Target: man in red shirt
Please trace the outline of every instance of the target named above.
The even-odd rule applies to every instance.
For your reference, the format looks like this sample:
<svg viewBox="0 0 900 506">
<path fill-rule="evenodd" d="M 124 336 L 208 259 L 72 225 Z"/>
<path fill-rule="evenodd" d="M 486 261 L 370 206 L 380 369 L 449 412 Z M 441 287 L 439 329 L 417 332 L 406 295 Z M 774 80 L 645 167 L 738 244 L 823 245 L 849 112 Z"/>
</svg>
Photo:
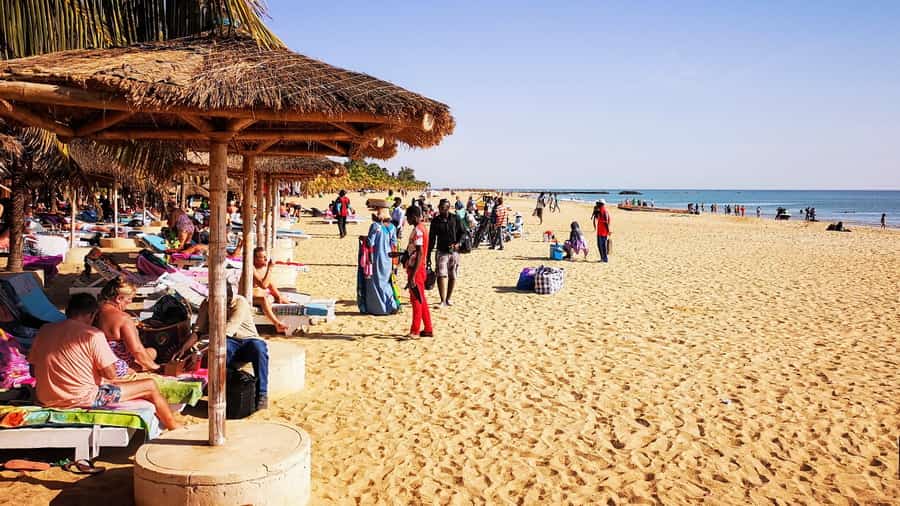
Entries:
<svg viewBox="0 0 900 506">
<path fill-rule="evenodd" d="M 596 216 L 594 220 L 597 233 L 598 246 L 601 258 L 600 262 L 608 262 L 608 242 L 610 234 L 610 216 L 605 206 L 605 200 L 601 199 L 598 203 L 599 207 L 596 212 Z"/>
<path fill-rule="evenodd" d="M 502 197 L 499 197 L 495 203 L 493 211 L 492 223 L 494 232 L 491 243 L 490 249 L 496 248 L 503 251 L 503 231 L 506 225 L 507 214 L 506 207 L 504 206 Z"/>
<path fill-rule="evenodd" d="M 346 226 L 349 213 L 350 202 L 345 190 L 340 190 L 338 197 L 335 201 L 334 206 L 334 213 L 338 226 L 340 238 L 344 238 L 347 234 Z"/>
</svg>

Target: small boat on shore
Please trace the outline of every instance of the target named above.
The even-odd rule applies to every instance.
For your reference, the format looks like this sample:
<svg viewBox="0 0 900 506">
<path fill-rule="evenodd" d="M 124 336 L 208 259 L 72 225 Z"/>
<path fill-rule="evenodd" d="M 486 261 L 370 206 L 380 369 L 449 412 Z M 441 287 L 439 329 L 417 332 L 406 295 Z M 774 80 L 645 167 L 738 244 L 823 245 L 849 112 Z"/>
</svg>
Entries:
<svg viewBox="0 0 900 506">
<path fill-rule="evenodd" d="M 617 207 L 622 210 L 629 211 L 656 212 L 666 213 L 681 214 L 690 214 L 688 210 L 682 209 L 676 209 L 656 207 L 642 206 L 620 203 Z"/>
</svg>

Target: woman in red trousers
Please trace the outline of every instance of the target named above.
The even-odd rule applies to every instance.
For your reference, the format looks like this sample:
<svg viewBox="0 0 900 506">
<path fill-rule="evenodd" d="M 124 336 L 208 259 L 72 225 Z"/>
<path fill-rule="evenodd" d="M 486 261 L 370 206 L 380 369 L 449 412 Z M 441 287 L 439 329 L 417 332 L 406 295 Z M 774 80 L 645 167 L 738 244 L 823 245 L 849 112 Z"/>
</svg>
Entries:
<svg viewBox="0 0 900 506">
<path fill-rule="evenodd" d="M 410 331 L 410 337 L 433 337 L 433 332 L 429 308 L 425 296 L 426 269 L 425 270 L 428 235 L 421 221 L 421 209 L 417 206 L 409 206 L 406 211 L 406 218 L 412 229 L 409 235 L 409 241 L 407 249 L 409 259 L 406 265 L 408 278 L 407 286 L 412 307 L 412 323 Z"/>
</svg>

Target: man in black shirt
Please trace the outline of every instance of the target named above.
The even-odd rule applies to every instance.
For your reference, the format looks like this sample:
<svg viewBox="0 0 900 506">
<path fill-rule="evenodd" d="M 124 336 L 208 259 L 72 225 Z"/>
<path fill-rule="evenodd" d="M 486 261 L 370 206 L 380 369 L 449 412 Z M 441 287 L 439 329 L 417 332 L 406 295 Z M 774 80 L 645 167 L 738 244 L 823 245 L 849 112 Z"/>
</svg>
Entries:
<svg viewBox="0 0 900 506">
<path fill-rule="evenodd" d="M 431 221 L 429 232 L 428 251 L 428 263 L 431 264 L 431 253 L 433 249 L 437 248 L 436 260 L 437 268 L 436 272 L 438 288 L 441 300 L 441 307 L 452 306 L 451 298 L 458 272 L 459 264 L 458 244 L 465 231 L 459 217 L 454 213 L 450 213 L 450 202 L 446 199 L 442 199 L 439 204 L 438 213 Z"/>
</svg>

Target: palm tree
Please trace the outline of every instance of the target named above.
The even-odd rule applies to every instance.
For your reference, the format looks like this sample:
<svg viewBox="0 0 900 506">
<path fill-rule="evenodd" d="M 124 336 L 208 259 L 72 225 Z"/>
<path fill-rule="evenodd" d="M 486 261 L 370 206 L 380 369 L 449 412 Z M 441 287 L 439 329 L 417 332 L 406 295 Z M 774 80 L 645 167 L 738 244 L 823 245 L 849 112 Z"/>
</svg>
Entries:
<svg viewBox="0 0 900 506">
<path fill-rule="evenodd" d="M 0 57 L 8 59 L 73 49 L 115 47 L 141 42 L 166 40 L 207 32 L 244 31 L 265 47 L 284 45 L 261 21 L 266 14 L 264 0 L 0 0 Z M 30 129 L 26 132 L 0 120 L 0 166 L 11 179 L 13 199 L 10 215 L 10 254 L 6 269 L 15 272 L 22 270 L 24 208 L 29 176 L 39 167 L 72 168 L 66 148 L 49 132 Z M 94 147 L 116 155 L 123 165 L 158 158 L 145 156 L 148 150 L 161 149 L 159 145 L 133 143 L 122 147 Z"/>
</svg>

